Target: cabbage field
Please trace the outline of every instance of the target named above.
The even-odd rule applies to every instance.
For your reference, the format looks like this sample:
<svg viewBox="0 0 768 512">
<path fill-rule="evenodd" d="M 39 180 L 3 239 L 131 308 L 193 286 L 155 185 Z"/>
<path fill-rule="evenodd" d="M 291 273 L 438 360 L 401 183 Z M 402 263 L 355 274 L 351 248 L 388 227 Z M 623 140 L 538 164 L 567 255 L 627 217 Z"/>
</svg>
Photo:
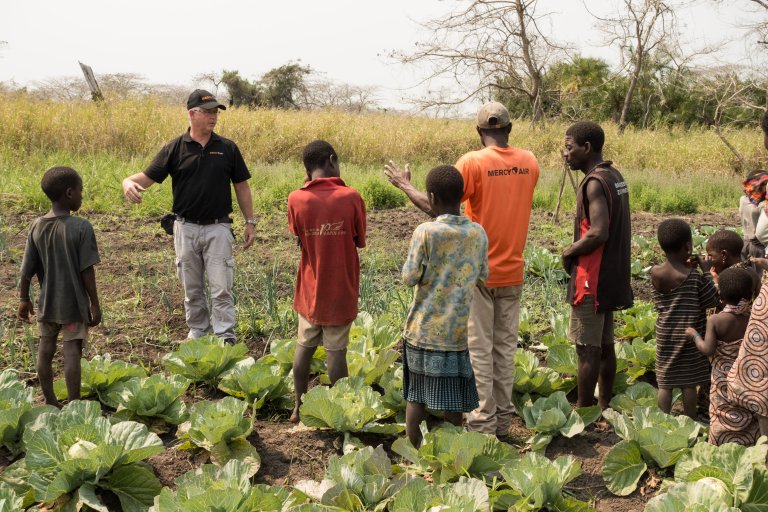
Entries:
<svg viewBox="0 0 768 512">
<path fill-rule="evenodd" d="M 597 408 L 573 408 L 577 354 L 567 339 L 568 307 L 564 302 L 565 275 L 558 255 L 569 236 L 570 220 L 556 224 L 547 212 L 535 211 L 526 256 L 526 277 L 514 393 L 516 412 L 509 445 L 489 436 L 444 425 L 435 417 L 424 425 L 424 443 L 416 449 L 405 439 L 400 334 L 412 293 L 400 284 L 398 273 L 413 227 L 426 219 L 408 208 L 369 212 L 369 247 L 362 252 L 361 312 L 352 329 L 348 358 L 350 376 L 328 388 L 323 349 L 318 350 L 312 363 L 314 379 L 301 407 L 302 424 L 295 426 L 286 420 L 293 404 L 291 366 L 295 344 L 295 317 L 290 305 L 298 254 L 279 213 L 261 217 L 255 250 L 237 252 L 238 345 L 228 346 L 213 337 L 178 343 L 185 336 L 181 291 L 173 273 L 173 248 L 154 221 L 126 220 L 115 214 L 83 214 L 94 223 L 104 262 L 96 270 L 106 320 L 90 333 L 90 346 L 82 363 L 82 397 L 59 410 L 41 404 L 34 372 L 36 329 L 13 320 L 15 275 L 31 215 L 24 214 L 2 225 L 3 317 L 0 334 L 2 366 L 0 381 L 0 510 L 248 511 L 253 510 L 333 511 L 644 510 L 765 510 L 768 505 L 767 443 L 748 449 L 730 444 L 716 449 L 706 443 L 706 427 L 683 416 L 662 414 L 655 406 L 655 314 L 649 301 L 648 267 L 660 259 L 652 230 L 661 217 L 637 213 L 633 241 L 633 285 L 638 299 L 634 307 L 617 315 L 618 376 L 610 411 L 604 414 L 613 431 L 596 430 Z M 730 214 L 692 216 L 698 253 L 713 230 L 734 224 Z M 64 381 L 56 380 L 56 393 L 65 396 Z"/>
</svg>

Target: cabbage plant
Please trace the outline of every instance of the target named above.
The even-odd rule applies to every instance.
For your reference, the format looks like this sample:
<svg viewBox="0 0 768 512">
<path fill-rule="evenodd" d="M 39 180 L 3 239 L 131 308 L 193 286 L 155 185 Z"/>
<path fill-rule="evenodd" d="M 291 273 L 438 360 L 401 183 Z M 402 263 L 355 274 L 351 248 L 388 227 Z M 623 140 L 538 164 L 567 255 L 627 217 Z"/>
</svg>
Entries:
<svg viewBox="0 0 768 512">
<path fill-rule="evenodd" d="M 40 406 L 34 406 L 34 390 L 18 380 L 18 373 L 14 370 L 8 369 L 0 373 L 0 444 L 8 450 L 14 457 L 24 450 L 22 437 L 25 425 L 29 424 L 40 414 L 57 411 L 55 407 L 46 405 Z"/>
<path fill-rule="evenodd" d="M 623 393 L 615 395 L 610 402 L 610 407 L 619 412 L 624 412 L 631 413 L 635 407 L 655 407 L 658 403 L 658 390 L 648 383 L 644 382 L 638 382 L 628 387 Z M 680 398 L 681 394 L 680 390 L 674 389 L 672 396 L 672 404 Z"/>
<path fill-rule="evenodd" d="M 656 349 L 655 339 L 644 341 L 640 339 L 635 339 L 631 342 L 622 342 L 616 344 L 617 367 L 617 372 L 623 372 L 627 374 L 630 384 L 649 371 L 655 371 Z"/>
<path fill-rule="evenodd" d="M 300 411 L 301 420 L 306 426 L 319 428 L 328 427 L 340 432 L 363 432 L 385 434 L 395 434 L 400 432 L 404 429 L 404 425 L 392 423 L 385 424 L 378 421 L 391 417 L 394 413 L 385 407 L 381 400 L 381 395 L 366 384 L 362 377 L 347 377 L 338 380 L 332 387 L 318 386 L 313 388 L 303 396 Z"/>
<path fill-rule="evenodd" d="M 379 384 L 383 391 L 381 400 L 384 406 L 395 412 L 397 421 L 401 423 L 405 421 L 405 414 L 406 402 L 403 395 L 403 367 L 401 363 L 394 363 L 392 367 L 386 371 L 380 380 Z"/>
<path fill-rule="evenodd" d="M 515 356 L 515 368 L 514 391 L 517 395 L 534 394 L 542 396 L 548 396 L 557 391 L 563 391 L 567 392 L 573 389 L 576 384 L 575 378 L 571 377 L 564 378 L 556 371 L 551 368 L 544 366 L 540 366 L 538 359 L 534 353 L 526 350 L 517 350 Z"/>
<path fill-rule="evenodd" d="M 629 494 L 637 488 L 638 481 L 650 465 L 665 468 L 672 466 L 687 453 L 696 441 L 701 429 L 697 422 L 686 416 L 674 416 L 666 414 L 654 407 L 634 407 L 631 418 L 627 413 L 619 413 L 611 409 L 604 411 L 603 416 L 613 427 L 617 435 L 623 439 L 609 451 L 604 460 L 603 467 L 603 477 L 608 488 L 613 494 L 624 496 Z"/>
<path fill-rule="evenodd" d="M 224 512 L 279 511 L 300 503 L 294 492 L 280 486 L 252 485 L 250 479 L 251 466 L 243 461 L 231 460 L 221 467 L 206 464 L 197 469 L 189 471 L 175 480 L 175 491 L 165 486 L 155 500 L 149 512 L 205 512 L 214 510 Z"/>
<path fill-rule="evenodd" d="M 111 388 L 108 394 L 108 400 L 117 405 L 117 411 L 113 416 L 113 421 L 126 419 L 144 422 L 157 431 L 164 431 L 164 424 L 177 425 L 187 420 L 187 407 L 181 399 L 191 382 L 181 375 L 174 375 L 169 378 L 163 375 L 153 375 L 146 378 L 135 378 L 117 384 Z"/>
<path fill-rule="evenodd" d="M 426 426 L 422 422 L 423 442 L 417 450 L 407 438 L 399 438 L 392 444 L 392 451 L 410 461 L 419 472 L 431 473 L 434 481 L 438 483 L 445 483 L 455 481 L 461 476 L 481 478 L 498 476 L 499 470 L 517 459 L 517 453 L 511 446 L 498 440 L 495 436 L 476 432 L 466 432 L 460 427 L 446 424 L 430 432 L 426 432 Z"/>
<path fill-rule="evenodd" d="M 110 353 L 102 356 L 94 356 L 91 360 L 81 359 L 81 398 L 89 398 L 96 397 L 104 404 L 114 408 L 116 404 L 109 401 L 108 396 L 110 389 L 116 384 L 137 377 L 147 377 L 147 372 L 140 366 L 120 360 L 112 360 Z M 68 397 L 64 379 L 57 379 L 54 383 L 54 391 L 56 396 L 60 401 Z"/>
<path fill-rule="evenodd" d="M 528 429 L 535 433 L 527 442 L 533 451 L 542 453 L 557 434 L 570 438 L 582 432 L 587 425 L 597 420 L 601 414 L 601 408 L 597 406 L 572 409 L 564 392 L 558 391 L 547 397 L 540 398 L 533 403 L 528 402 L 523 408 L 522 415 Z"/>
<path fill-rule="evenodd" d="M 15 512 L 26 509 L 23 497 L 19 496 L 11 486 L 5 483 L 0 483 L 0 512 Z"/>
<path fill-rule="evenodd" d="M 151 470 L 140 461 L 164 451 L 162 441 L 143 424 L 129 421 L 112 424 L 102 416 L 99 402 L 78 400 L 65 405 L 61 411 L 41 414 L 24 432 L 26 457 L 11 468 L 16 475 L 26 472 L 26 481 L 34 501 L 49 506 L 70 495 L 69 510 L 79 510 L 87 506 L 95 510 L 107 510 L 97 491 L 109 491 L 117 495 L 123 511 L 130 512 L 147 510 L 161 489 L 161 484 Z"/>
<path fill-rule="evenodd" d="M 490 501 L 488 488 L 483 481 L 462 476 L 454 483 L 432 484 L 421 478 L 411 479 L 394 497 L 386 509 L 390 512 L 434 511 L 453 512 L 487 512 L 490 508 Z"/>
<path fill-rule="evenodd" d="M 194 382 L 203 382 L 213 387 L 217 386 L 223 373 L 245 358 L 247 351 L 246 345 L 241 343 L 230 345 L 212 335 L 202 338 L 187 340 L 180 344 L 176 351 L 166 354 L 162 359 L 162 363 L 165 369 L 172 373 L 184 376 Z"/>
<path fill-rule="evenodd" d="M 727 443 L 717 446 L 702 442 L 697 444 L 687 453 L 682 456 L 675 466 L 675 485 L 649 503 L 650 511 L 688 510 L 691 506 L 708 505 L 710 510 L 738 510 L 755 511 L 768 509 L 768 473 L 765 466 L 765 462 L 768 449 L 766 438 L 762 437 L 754 447 L 747 447 L 733 443 Z"/>
<path fill-rule="evenodd" d="M 275 361 L 261 359 L 255 362 L 252 358 L 246 358 L 236 364 L 222 375 L 218 386 L 220 390 L 232 396 L 245 400 L 250 403 L 253 409 L 257 410 L 264 406 L 266 402 L 273 402 L 285 409 L 292 409 L 292 400 L 290 396 L 292 389 L 292 381 L 281 366 Z"/>
<path fill-rule="evenodd" d="M 232 397 L 226 397 L 218 401 L 201 401 L 191 406 L 189 421 L 179 426 L 180 438 L 186 440 L 179 449 L 191 449 L 200 448 L 209 452 L 211 462 L 217 466 L 223 466 L 230 460 L 234 459 L 248 463 L 250 467 L 248 476 L 254 475 L 260 467 L 260 457 L 255 448 L 246 438 L 252 431 L 254 421 L 246 415 L 248 403 Z"/>
<path fill-rule="evenodd" d="M 491 499 L 496 510 L 530 510 L 589 511 L 593 509 L 586 503 L 563 493 L 565 485 L 577 478 L 581 473 L 580 463 L 571 456 L 562 456 L 553 461 L 537 453 L 529 452 L 518 460 L 500 469 L 502 481 L 491 489 Z"/>
<path fill-rule="evenodd" d="M 405 475 L 394 476 L 391 462 L 380 444 L 375 448 L 367 446 L 359 450 L 354 450 L 340 457 L 334 455 L 330 458 L 324 479 L 320 482 L 305 480 L 298 482 L 295 487 L 304 494 L 323 505 L 338 507 L 344 510 L 368 510 L 379 509 L 407 483 Z"/>
</svg>

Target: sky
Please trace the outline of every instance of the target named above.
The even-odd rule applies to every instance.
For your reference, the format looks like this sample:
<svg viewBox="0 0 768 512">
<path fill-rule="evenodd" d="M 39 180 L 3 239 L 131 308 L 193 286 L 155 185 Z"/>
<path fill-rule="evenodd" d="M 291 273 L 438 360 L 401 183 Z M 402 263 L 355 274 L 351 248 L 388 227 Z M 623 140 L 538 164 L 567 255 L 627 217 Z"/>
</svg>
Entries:
<svg viewBox="0 0 768 512">
<path fill-rule="evenodd" d="M 323 0 L 267 1 L 134 0 L 130 2 L 109 2 L 90 0 L 18 0 L 4 3 L 0 20 L 0 40 L 7 43 L 0 48 L 0 82 L 13 81 L 22 86 L 50 78 L 80 75 L 78 61 L 91 65 L 96 74 L 126 72 L 142 74 L 148 82 L 194 86 L 193 77 L 201 73 L 235 69 L 244 77 L 254 79 L 270 69 L 297 60 L 335 81 L 376 88 L 380 106 L 407 109 L 408 98 L 422 94 L 425 86 L 417 86 L 428 70 L 424 68 L 402 66 L 387 55 L 393 50 L 407 50 L 428 35 L 418 23 L 447 12 L 463 4 L 456 0 Z M 753 52 L 737 25 L 752 15 L 742 8 L 750 3 L 746 0 L 691 0 L 677 13 L 684 38 L 696 47 L 727 40 L 728 46 L 717 58 L 726 63 L 741 63 Z M 555 39 L 569 43 L 577 53 L 618 63 L 618 50 L 605 44 L 585 8 L 585 1 L 593 13 L 614 12 L 621 0 L 540 0 L 539 6 L 553 14 L 545 21 Z"/>
</svg>

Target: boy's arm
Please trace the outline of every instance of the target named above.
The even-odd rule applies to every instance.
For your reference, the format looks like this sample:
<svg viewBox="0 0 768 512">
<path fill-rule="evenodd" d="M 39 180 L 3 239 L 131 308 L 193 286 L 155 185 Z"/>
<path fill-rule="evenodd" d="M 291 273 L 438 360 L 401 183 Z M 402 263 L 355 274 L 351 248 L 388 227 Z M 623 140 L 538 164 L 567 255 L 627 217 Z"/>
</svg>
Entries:
<svg viewBox="0 0 768 512">
<path fill-rule="evenodd" d="M 699 351 L 706 356 L 712 356 L 715 352 L 717 340 L 716 327 L 716 316 L 712 316 L 707 322 L 706 333 L 704 338 L 694 329 L 692 327 L 688 327 L 685 332 L 686 337 L 694 342 Z"/>
<path fill-rule="evenodd" d="M 422 235 L 421 231 L 418 227 L 412 237 L 411 243 L 407 258 L 402 270 L 402 276 L 405 285 L 411 287 L 420 283 L 424 272 L 424 247 L 422 241 Z"/>
<path fill-rule="evenodd" d="M 591 253 L 606 242 L 609 236 L 609 210 L 607 200 L 601 184 L 597 179 L 590 179 L 587 185 L 586 189 L 589 206 L 589 216 L 590 228 L 580 239 L 569 246 L 563 252 L 562 257 L 565 269 L 569 269 L 571 263 L 577 256 Z"/>
<path fill-rule="evenodd" d="M 363 248 L 366 246 L 367 224 L 365 204 L 362 197 L 358 197 L 359 204 L 355 211 L 356 214 L 355 219 L 355 235 L 354 240 L 357 248 Z"/>
<path fill-rule="evenodd" d="M 84 287 L 90 299 L 90 318 L 88 324 L 90 326 L 97 326 L 101 321 L 102 315 L 97 290 L 95 276 L 95 266 L 90 266 L 81 272 L 81 276 Z"/>
<path fill-rule="evenodd" d="M 30 287 L 31 281 L 26 277 L 22 275 L 20 278 L 19 291 L 20 302 L 18 310 L 18 318 L 24 322 L 31 323 L 30 316 L 34 314 L 34 308 L 30 296 Z"/>
<path fill-rule="evenodd" d="M 711 277 L 707 274 L 701 274 L 701 286 L 699 292 L 700 304 L 703 310 L 719 306 L 720 304 L 720 298 L 719 293 Z"/>
</svg>

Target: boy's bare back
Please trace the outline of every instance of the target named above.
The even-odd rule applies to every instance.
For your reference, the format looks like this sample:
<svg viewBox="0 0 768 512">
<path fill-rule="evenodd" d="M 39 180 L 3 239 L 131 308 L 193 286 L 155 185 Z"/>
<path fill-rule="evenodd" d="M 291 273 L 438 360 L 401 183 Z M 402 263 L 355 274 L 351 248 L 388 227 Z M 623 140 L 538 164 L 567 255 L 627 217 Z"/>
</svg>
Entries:
<svg viewBox="0 0 768 512">
<path fill-rule="evenodd" d="M 650 271 L 651 283 L 654 288 L 659 292 L 665 294 L 669 293 L 676 289 L 684 283 L 690 273 L 691 269 L 688 265 L 667 260 L 662 264 L 653 266 Z"/>
</svg>

